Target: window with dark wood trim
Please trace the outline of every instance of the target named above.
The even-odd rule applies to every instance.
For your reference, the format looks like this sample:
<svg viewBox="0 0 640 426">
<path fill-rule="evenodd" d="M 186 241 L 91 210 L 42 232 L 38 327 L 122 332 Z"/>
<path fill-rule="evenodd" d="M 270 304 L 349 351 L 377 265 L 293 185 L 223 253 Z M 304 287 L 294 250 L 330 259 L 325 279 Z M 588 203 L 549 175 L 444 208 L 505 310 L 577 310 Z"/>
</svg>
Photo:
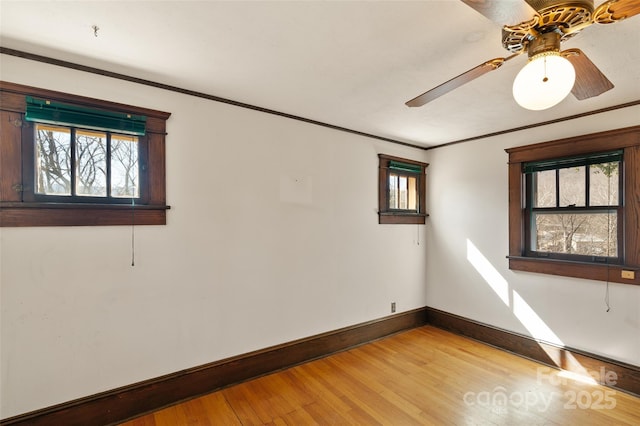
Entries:
<svg viewBox="0 0 640 426">
<path fill-rule="evenodd" d="M 166 122 L 170 113 L 94 99 L 0 81 L 0 137 L 0 226 L 80 226 L 166 224 L 165 161 Z M 65 108 L 72 114 L 88 115 L 99 121 L 80 125 L 57 122 L 58 110 L 48 114 L 33 113 L 35 102 L 40 102 L 44 108 L 54 105 Z M 130 156 L 127 162 L 114 160 L 122 155 Z M 135 121 L 130 129 L 128 121 Z"/>
<path fill-rule="evenodd" d="M 640 285 L 640 126 L 627 128 L 508 149 L 509 163 L 509 268 L 515 270 Z M 570 233 L 578 230 L 578 225 L 570 227 L 569 232 L 557 242 L 553 240 L 554 227 L 561 226 L 556 221 L 577 219 L 580 223 L 584 218 L 605 224 L 603 229 L 589 236 L 590 242 L 584 242 L 588 247 L 581 249 L 580 244 Z M 608 194 L 596 196 L 591 180 L 603 178 L 597 175 L 600 170 L 609 178 L 605 186 Z M 562 184 L 582 186 L 572 194 L 581 194 L 574 200 L 562 200 Z M 537 180 L 548 179 L 550 198 L 543 202 L 539 193 Z M 537 228 L 541 222 L 535 218 L 550 215 L 543 231 Z"/>
<path fill-rule="evenodd" d="M 425 199 L 426 182 L 425 173 L 428 164 L 412 160 L 379 154 L 379 224 L 424 224 L 426 216 Z"/>
</svg>

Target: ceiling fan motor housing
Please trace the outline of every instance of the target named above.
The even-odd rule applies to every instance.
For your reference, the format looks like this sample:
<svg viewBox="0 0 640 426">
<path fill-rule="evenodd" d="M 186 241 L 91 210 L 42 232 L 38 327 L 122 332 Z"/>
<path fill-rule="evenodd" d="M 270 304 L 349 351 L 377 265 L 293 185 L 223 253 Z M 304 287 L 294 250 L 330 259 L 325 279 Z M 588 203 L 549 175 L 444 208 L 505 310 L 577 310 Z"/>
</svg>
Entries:
<svg viewBox="0 0 640 426">
<path fill-rule="evenodd" d="M 560 51 L 561 34 L 553 30 L 552 32 L 542 33 L 531 41 L 528 45 L 528 55 L 530 59 L 547 54 L 556 54 Z"/>
</svg>

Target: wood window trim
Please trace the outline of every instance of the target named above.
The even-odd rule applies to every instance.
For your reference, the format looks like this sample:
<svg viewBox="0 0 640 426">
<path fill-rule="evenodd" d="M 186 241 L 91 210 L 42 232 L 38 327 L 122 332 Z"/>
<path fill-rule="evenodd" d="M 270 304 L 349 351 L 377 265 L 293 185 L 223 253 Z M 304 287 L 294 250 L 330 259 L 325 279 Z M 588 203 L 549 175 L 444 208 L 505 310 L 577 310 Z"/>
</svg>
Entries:
<svg viewBox="0 0 640 426">
<path fill-rule="evenodd" d="M 425 173 L 428 163 L 391 156 L 384 154 L 378 154 L 379 160 L 379 171 L 378 190 L 379 206 L 378 212 L 379 220 L 379 224 L 424 224 L 428 215 L 426 212 L 426 177 Z M 389 203 L 388 194 L 388 170 L 390 161 L 395 161 L 418 166 L 422 169 L 418 176 L 418 213 L 411 212 L 393 211 L 388 208 Z"/>
<path fill-rule="evenodd" d="M 629 284 L 640 285 L 640 208 L 640 125 L 626 128 L 507 149 L 509 157 L 508 173 L 509 189 L 509 268 L 514 270 Z M 623 179 L 624 197 L 624 216 L 623 223 L 624 231 L 622 264 L 600 264 L 560 260 L 525 257 L 525 202 L 526 190 L 522 169 L 523 163 L 593 153 L 610 151 L 616 149 L 624 149 L 624 175 Z M 622 277 L 622 271 L 634 271 L 635 278 L 631 279 Z"/>
<path fill-rule="evenodd" d="M 170 117 L 170 113 L 75 95 L 7 82 L 0 80 L 0 133 L 0 227 L 63 226 L 153 225 L 166 225 L 166 211 L 170 208 L 166 203 L 166 182 L 165 153 L 166 121 Z M 22 193 L 26 180 L 24 174 L 23 153 L 28 151 L 23 145 L 28 139 L 22 134 L 29 130 L 24 127 L 27 95 L 80 106 L 144 115 L 147 119 L 145 136 L 147 151 L 145 155 L 147 163 L 140 183 L 144 186 L 145 197 L 135 204 L 119 204 L 47 202 L 25 201 Z"/>
</svg>

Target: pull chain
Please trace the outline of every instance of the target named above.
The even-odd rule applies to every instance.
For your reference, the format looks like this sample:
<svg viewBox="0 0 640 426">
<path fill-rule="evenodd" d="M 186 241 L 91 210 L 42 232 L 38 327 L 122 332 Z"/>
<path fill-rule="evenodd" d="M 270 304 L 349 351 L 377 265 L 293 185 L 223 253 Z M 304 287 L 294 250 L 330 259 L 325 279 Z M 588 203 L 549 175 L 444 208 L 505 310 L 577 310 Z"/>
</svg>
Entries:
<svg viewBox="0 0 640 426">
<path fill-rule="evenodd" d="M 133 197 L 131 200 L 131 208 L 132 206 L 131 213 L 132 211 L 131 220 L 132 218 L 131 225 L 131 266 L 134 267 L 135 265 L 135 201 Z"/>
<path fill-rule="evenodd" d="M 611 308 L 609 301 L 609 279 L 610 263 L 609 259 L 610 253 L 611 227 L 611 215 L 610 211 L 607 215 L 607 235 L 607 278 L 605 292 L 605 298 L 606 312 L 609 312 Z M 607 189 L 607 202 L 611 204 L 611 168 L 608 172 Z"/>
</svg>

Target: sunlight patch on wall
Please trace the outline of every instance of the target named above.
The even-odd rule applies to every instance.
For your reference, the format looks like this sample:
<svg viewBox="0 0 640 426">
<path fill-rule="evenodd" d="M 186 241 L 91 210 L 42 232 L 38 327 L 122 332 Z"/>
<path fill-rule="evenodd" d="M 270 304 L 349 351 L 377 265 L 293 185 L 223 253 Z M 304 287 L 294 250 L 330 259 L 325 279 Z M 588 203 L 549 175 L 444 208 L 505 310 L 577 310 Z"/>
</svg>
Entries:
<svg viewBox="0 0 640 426">
<path fill-rule="evenodd" d="M 547 342 L 560 345 L 565 345 L 559 338 L 531 307 L 516 291 L 512 291 L 513 299 L 513 304 L 512 311 L 518 319 L 527 329 L 534 338 Z"/>
<path fill-rule="evenodd" d="M 511 289 L 509 283 L 482 253 L 478 249 L 468 238 L 467 240 L 467 259 L 498 296 L 506 306 L 510 307 L 516 317 L 535 339 L 559 345 L 564 345 L 562 341 L 558 337 L 526 301 L 515 291 Z"/>
<path fill-rule="evenodd" d="M 467 259 L 489 286 L 512 312 L 519 321 L 528 331 L 533 338 L 539 341 L 557 345 L 561 348 L 555 348 L 548 346 L 540 346 L 557 366 L 563 369 L 571 370 L 566 377 L 576 380 L 580 380 L 584 383 L 591 384 L 595 382 L 588 372 L 572 354 L 559 349 L 566 346 L 563 342 L 525 300 L 519 293 L 511 289 L 509 283 L 471 241 L 467 238 Z"/>
<path fill-rule="evenodd" d="M 467 241 L 467 259 L 503 302 L 506 306 L 510 306 L 509 290 L 509 285 L 506 280 L 468 238 Z"/>
</svg>

